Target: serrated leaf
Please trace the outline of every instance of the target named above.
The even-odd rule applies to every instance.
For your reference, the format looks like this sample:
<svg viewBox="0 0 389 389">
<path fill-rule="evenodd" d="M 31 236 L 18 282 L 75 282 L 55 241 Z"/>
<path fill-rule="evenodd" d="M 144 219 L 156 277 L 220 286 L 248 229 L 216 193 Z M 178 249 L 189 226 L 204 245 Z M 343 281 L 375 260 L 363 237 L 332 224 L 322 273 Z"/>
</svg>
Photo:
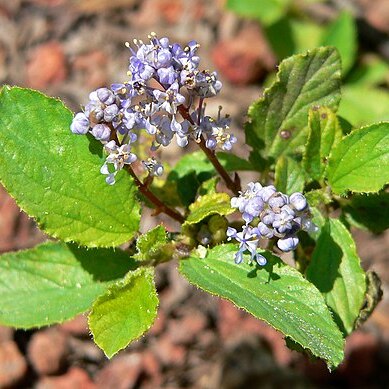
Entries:
<svg viewBox="0 0 389 389">
<path fill-rule="evenodd" d="M 280 18 L 286 12 L 287 8 L 291 2 L 291 0 L 227 0 L 227 8 L 241 16 L 259 20 L 266 25 L 268 25 L 274 22 Z"/>
<path fill-rule="evenodd" d="M 329 159 L 329 163 L 327 171 L 328 181 L 333 192 L 341 195 L 347 191 L 360 192 L 378 192 L 385 184 L 389 182 L 389 123 L 379 123 L 352 131 L 349 135 L 345 136 L 332 151 Z"/>
<path fill-rule="evenodd" d="M 307 136 L 308 110 L 314 106 L 325 105 L 336 111 L 340 98 L 340 86 L 341 68 L 339 55 L 335 48 L 323 47 L 312 50 L 302 55 L 296 55 L 285 60 L 280 65 L 277 79 L 269 89 L 265 90 L 264 97 L 260 99 L 251 106 L 248 113 L 250 121 L 246 127 L 246 141 L 253 149 L 252 154 L 258 153 L 263 157 L 271 157 L 275 159 L 284 154 L 296 154 L 296 148 L 305 144 Z"/>
<path fill-rule="evenodd" d="M 351 224 L 359 228 L 367 229 L 375 233 L 380 233 L 389 228 L 389 193 L 385 192 L 379 194 L 359 195 L 354 195 L 348 205 L 342 209 L 346 216 L 346 221 Z"/>
<path fill-rule="evenodd" d="M 123 171 L 118 174 L 117 184 L 111 186 L 107 185 L 100 170 L 105 158 L 102 154 L 102 145 L 94 140 L 72 134 L 69 128 L 73 114 L 58 100 L 49 98 L 38 92 L 26 89 L 3 87 L 0 97 L 0 142 L 2 149 L 0 156 L 0 180 L 22 209 L 35 218 L 38 224 L 45 232 L 64 241 L 75 241 L 86 246 L 117 246 L 131 239 L 138 228 L 140 219 L 139 206 L 135 198 L 137 190 L 131 177 Z"/>
<path fill-rule="evenodd" d="M 141 235 L 138 239 L 136 244 L 138 252 L 142 254 L 146 254 L 160 245 L 167 242 L 166 231 L 163 226 L 160 225 L 150 230 L 146 233 Z"/>
<path fill-rule="evenodd" d="M 338 114 L 346 119 L 355 126 L 365 125 L 376 122 L 389 120 L 389 113 L 387 108 L 389 104 L 389 95 L 388 91 L 382 88 L 374 87 L 369 87 L 358 85 L 346 85 L 342 90 L 342 99 L 339 108 Z"/>
<path fill-rule="evenodd" d="M 308 279 L 320 290 L 324 297 L 328 306 L 332 309 L 336 323 L 345 335 L 350 334 L 354 328 L 355 323 L 363 304 L 366 287 L 365 274 L 360 264 L 360 260 L 357 254 L 355 244 L 351 235 L 344 225 L 338 220 L 329 218 L 322 229 L 314 251 L 312 255 L 312 259 L 306 273 Z"/>
<path fill-rule="evenodd" d="M 112 282 L 122 278 L 130 270 L 136 267 L 136 262 L 121 250 L 103 249 L 87 249 L 61 243 L 47 242 L 32 249 L 11 253 L 3 254 L 0 258 L 0 324 L 21 328 L 31 328 L 65 321 L 89 309 L 96 298 L 105 291 Z"/>
<path fill-rule="evenodd" d="M 213 194 L 217 192 L 216 187 L 217 189 L 217 183 L 219 182 L 220 178 L 218 177 L 214 177 L 210 179 L 205 181 L 199 186 L 197 194 L 199 196 L 203 196 L 209 194 Z"/>
<path fill-rule="evenodd" d="M 342 61 L 342 65 L 343 75 L 347 74 L 347 73 L 354 63 L 356 55 L 358 43 L 357 42 L 357 34 L 355 21 L 353 16 L 348 12 L 342 12 L 335 21 L 334 21 L 327 27 L 321 42 L 321 45 L 326 46 L 333 46 L 337 48 L 340 54 Z"/>
<path fill-rule="evenodd" d="M 308 139 L 304 150 L 303 163 L 304 169 L 312 180 L 316 180 L 320 182 L 324 177 L 324 173 L 328 162 L 328 158 L 332 148 L 336 146 L 339 143 L 343 136 L 343 132 L 339 124 L 336 114 L 326 107 L 321 107 L 309 110 Z"/>
<path fill-rule="evenodd" d="M 234 209 L 230 205 L 230 198 L 228 194 L 224 193 L 212 193 L 199 197 L 190 207 L 190 213 L 185 222 L 185 225 L 198 223 L 203 220 L 209 216 L 214 214 L 218 214 L 224 216 L 233 213 Z"/>
<path fill-rule="evenodd" d="M 244 309 L 259 319 L 263 320 L 310 351 L 316 356 L 325 360 L 330 367 L 336 367 L 343 360 L 343 339 L 341 334 L 333 320 L 320 292 L 295 269 L 285 264 L 277 257 L 268 252 L 263 252 L 269 263 L 264 267 L 256 267 L 245 264 L 235 265 L 234 260 L 234 255 L 238 248 L 236 245 L 229 244 L 214 247 L 203 260 L 195 255 L 180 262 L 180 272 L 193 284 L 215 295 L 228 299 L 239 307 Z"/>
<path fill-rule="evenodd" d="M 110 358 L 120 350 L 124 348 L 131 342 L 138 338 L 151 327 L 157 315 L 158 299 L 154 283 L 154 269 L 142 267 L 128 274 L 124 280 L 118 282 L 110 287 L 107 292 L 98 298 L 94 303 L 89 318 L 89 325 L 95 342 L 103 351 Z"/>
<path fill-rule="evenodd" d="M 302 192 L 304 188 L 305 180 L 305 175 L 300 163 L 290 157 L 285 156 L 281 156 L 278 160 L 275 169 L 275 185 L 278 191 L 288 194 L 291 194 L 295 192 Z"/>
<path fill-rule="evenodd" d="M 136 244 L 138 252 L 134 256 L 135 259 L 142 261 L 146 261 L 150 260 L 155 259 L 161 256 L 162 252 L 161 251 L 167 242 L 166 231 L 164 227 L 159 225 L 146 233 L 141 235 L 138 239 Z"/>
</svg>

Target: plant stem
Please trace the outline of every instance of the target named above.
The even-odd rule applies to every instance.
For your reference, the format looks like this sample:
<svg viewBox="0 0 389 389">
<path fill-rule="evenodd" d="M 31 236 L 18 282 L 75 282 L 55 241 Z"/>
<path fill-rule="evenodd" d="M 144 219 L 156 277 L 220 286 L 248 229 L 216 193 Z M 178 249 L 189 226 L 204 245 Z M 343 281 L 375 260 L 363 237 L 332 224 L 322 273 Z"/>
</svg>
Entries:
<svg viewBox="0 0 389 389">
<path fill-rule="evenodd" d="M 199 146 L 206 155 L 216 170 L 223 179 L 227 187 L 237 196 L 239 196 L 239 192 L 241 191 L 241 187 L 239 181 L 234 181 L 220 163 L 216 156 L 215 152 L 207 148 L 204 137 L 201 135 L 200 139 Z"/>
<path fill-rule="evenodd" d="M 152 193 L 146 184 L 142 183 L 136 175 L 131 166 L 132 165 L 126 165 L 127 170 L 133 178 L 136 184 L 140 191 L 151 203 L 155 205 L 158 213 L 164 213 L 172 218 L 182 224 L 185 220 L 183 216 L 175 210 L 171 208 L 166 205 Z"/>
<path fill-rule="evenodd" d="M 241 189 L 239 179 L 233 180 L 218 160 L 214 151 L 207 148 L 204 137 L 201 134 L 199 141 L 197 142 L 199 146 L 206 155 L 218 173 L 222 178 L 225 182 L 226 186 L 237 196 L 238 196 Z M 182 105 L 178 106 L 178 110 L 183 118 L 189 121 L 192 125 L 196 125 L 189 113 L 187 108 Z M 199 106 L 199 111 L 201 110 L 203 102 L 201 98 Z M 198 122 L 200 119 L 200 111 L 199 113 Z"/>
</svg>

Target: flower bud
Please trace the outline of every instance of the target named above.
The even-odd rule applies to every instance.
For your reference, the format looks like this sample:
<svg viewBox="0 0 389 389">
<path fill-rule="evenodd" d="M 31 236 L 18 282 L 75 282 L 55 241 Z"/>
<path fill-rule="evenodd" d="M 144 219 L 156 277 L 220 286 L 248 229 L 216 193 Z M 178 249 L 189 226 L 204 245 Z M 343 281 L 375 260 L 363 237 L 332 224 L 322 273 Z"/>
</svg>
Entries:
<svg viewBox="0 0 389 389">
<path fill-rule="evenodd" d="M 293 206 L 295 210 L 300 211 L 302 211 L 306 209 L 308 204 L 307 205 L 307 201 L 304 195 L 298 192 L 296 192 L 291 195 L 290 196 L 289 200 L 291 205 Z"/>
<path fill-rule="evenodd" d="M 103 124 L 96 124 L 93 128 L 91 132 L 94 137 L 98 140 L 105 141 L 109 141 L 111 132 L 110 128 L 107 125 Z"/>
<path fill-rule="evenodd" d="M 83 135 L 87 133 L 89 131 L 90 125 L 89 119 L 86 116 L 83 112 L 80 112 L 75 115 L 70 127 L 72 132 L 79 135 Z"/>
<path fill-rule="evenodd" d="M 296 237 L 291 236 L 293 237 L 283 238 L 285 239 L 280 239 L 277 241 L 277 245 L 279 249 L 285 252 L 288 252 L 294 250 L 297 246 L 299 242 L 299 239 Z"/>
<path fill-rule="evenodd" d="M 111 91 L 107 88 L 100 88 L 96 90 L 96 92 L 97 98 L 104 104 L 109 105 L 113 104 L 115 101 L 115 96 L 112 91 Z"/>
</svg>

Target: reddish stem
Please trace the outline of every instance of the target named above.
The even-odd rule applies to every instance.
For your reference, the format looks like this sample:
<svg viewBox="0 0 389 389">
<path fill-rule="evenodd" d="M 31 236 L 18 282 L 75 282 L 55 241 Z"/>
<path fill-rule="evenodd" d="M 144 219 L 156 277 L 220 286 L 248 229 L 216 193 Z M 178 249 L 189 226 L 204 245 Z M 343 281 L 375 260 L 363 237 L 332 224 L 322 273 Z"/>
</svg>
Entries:
<svg viewBox="0 0 389 389">
<path fill-rule="evenodd" d="M 172 218 L 182 224 L 185 220 L 183 216 L 179 213 L 166 205 L 153 194 L 149 189 L 147 184 L 142 183 L 136 175 L 131 166 L 132 165 L 126 165 L 127 170 L 133 178 L 137 186 L 141 192 L 151 203 L 155 205 L 158 213 L 164 213 Z"/>
<path fill-rule="evenodd" d="M 235 180 L 233 180 L 218 160 L 214 151 L 207 148 L 204 137 L 201 134 L 199 143 L 198 141 L 199 146 L 206 155 L 216 170 L 223 179 L 227 187 L 237 196 L 241 190 L 240 181 L 237 175 Z M 178 106 L 178 110 L 183 118 L 189 121 L 192 125 L 196 125 L 195 124 L 186 107 L 182 105 Z M 199 107 L 199 111 L 202 109 L 203 99 L 200 99 Z M 200 121 L 200 111 L 197 119 Z"/>
</svg>

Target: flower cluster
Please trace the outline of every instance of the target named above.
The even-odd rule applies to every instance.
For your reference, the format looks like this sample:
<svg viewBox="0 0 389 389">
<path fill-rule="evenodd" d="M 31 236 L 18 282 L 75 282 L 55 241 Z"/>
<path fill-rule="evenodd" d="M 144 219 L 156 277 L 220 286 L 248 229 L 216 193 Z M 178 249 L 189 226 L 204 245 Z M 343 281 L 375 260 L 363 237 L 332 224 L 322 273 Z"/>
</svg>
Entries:
<svg viewBox="0 0 389 389">
<path fill-rule="evenodd" d="M 248 250 L 251 255 L 251 260 L 255 260 L 260 265 L 266 265 L 266 258 L 256 252 L 261 238 L 266 238 L 268 239 L 277 238 L 277 245 L 279 249 L 285 252 L 294 250 L 300 241 L 296 235 L 299 230 L 314 231 L 318 228 L 312 222 L 308 204 L 306 199 L 303 194 L 296 192 L 289 196 L 277 191 L 273 185 L 262 187 L 261 184 L 252 182 L 248 184 L 248 189 L 237 197 L 231 198 L 231 206 L 238 209 L 242 214 L 245 224 L 240 232 L 230 226 L 227 231 L 227 235 L 229 240 L 233 238 L 239 242 L 240 246 L 235 258 L 236 263 L 241 263 L 243 260 L 243 253 Z"/>
<path fill-rule="evenodd" d="M 108 156 L 101 172 L 107 175 L 106 181 L 110 184 L 115 183 L 115 174 L 127 164 L 133 163 L 138 157 L 131 152 L 133 143 L 139 139 L 142 130 L 152 136 L 151 151 L 155 151 L 161 146 L 168 146 L 175 137 L 178 146 L 185 147 L 191 139 L 205 142 L 206 147 L 213 150 L 219 147 L 228 151 L 236 141 L 236 137 L 228 132 L 230 121 L 229 116 L 221 117 L 220 110 L 217 119 L 205 115 L 204 99 L 216 96 L 221 89 L 222 83 L 218 80 L 216 72 L 200 71 L 199 66 L 200 59 L 197 53 L 199 46 L 194 40 L 183 47 L 177 43 L 171 44 L 167 38 L 158 39 L 156 35 L 151 33 L 147 44 L 134 39 L 135 49 L 127 43 L 130 53 L 128 77 L 130 78 L 126 83 L 114 84 L 109 88 L 100 88 L 90 94 L 88 103 L 82 112 L 76 114 L 71 125 L 71 131 L 76 134 L 84 134 L 91 133 L 95 138 L 103 143 Z M 144 164 L 151 175 L 159 175 L 163 173 L 162 165 L 153 158 Z"/>
</svg>

